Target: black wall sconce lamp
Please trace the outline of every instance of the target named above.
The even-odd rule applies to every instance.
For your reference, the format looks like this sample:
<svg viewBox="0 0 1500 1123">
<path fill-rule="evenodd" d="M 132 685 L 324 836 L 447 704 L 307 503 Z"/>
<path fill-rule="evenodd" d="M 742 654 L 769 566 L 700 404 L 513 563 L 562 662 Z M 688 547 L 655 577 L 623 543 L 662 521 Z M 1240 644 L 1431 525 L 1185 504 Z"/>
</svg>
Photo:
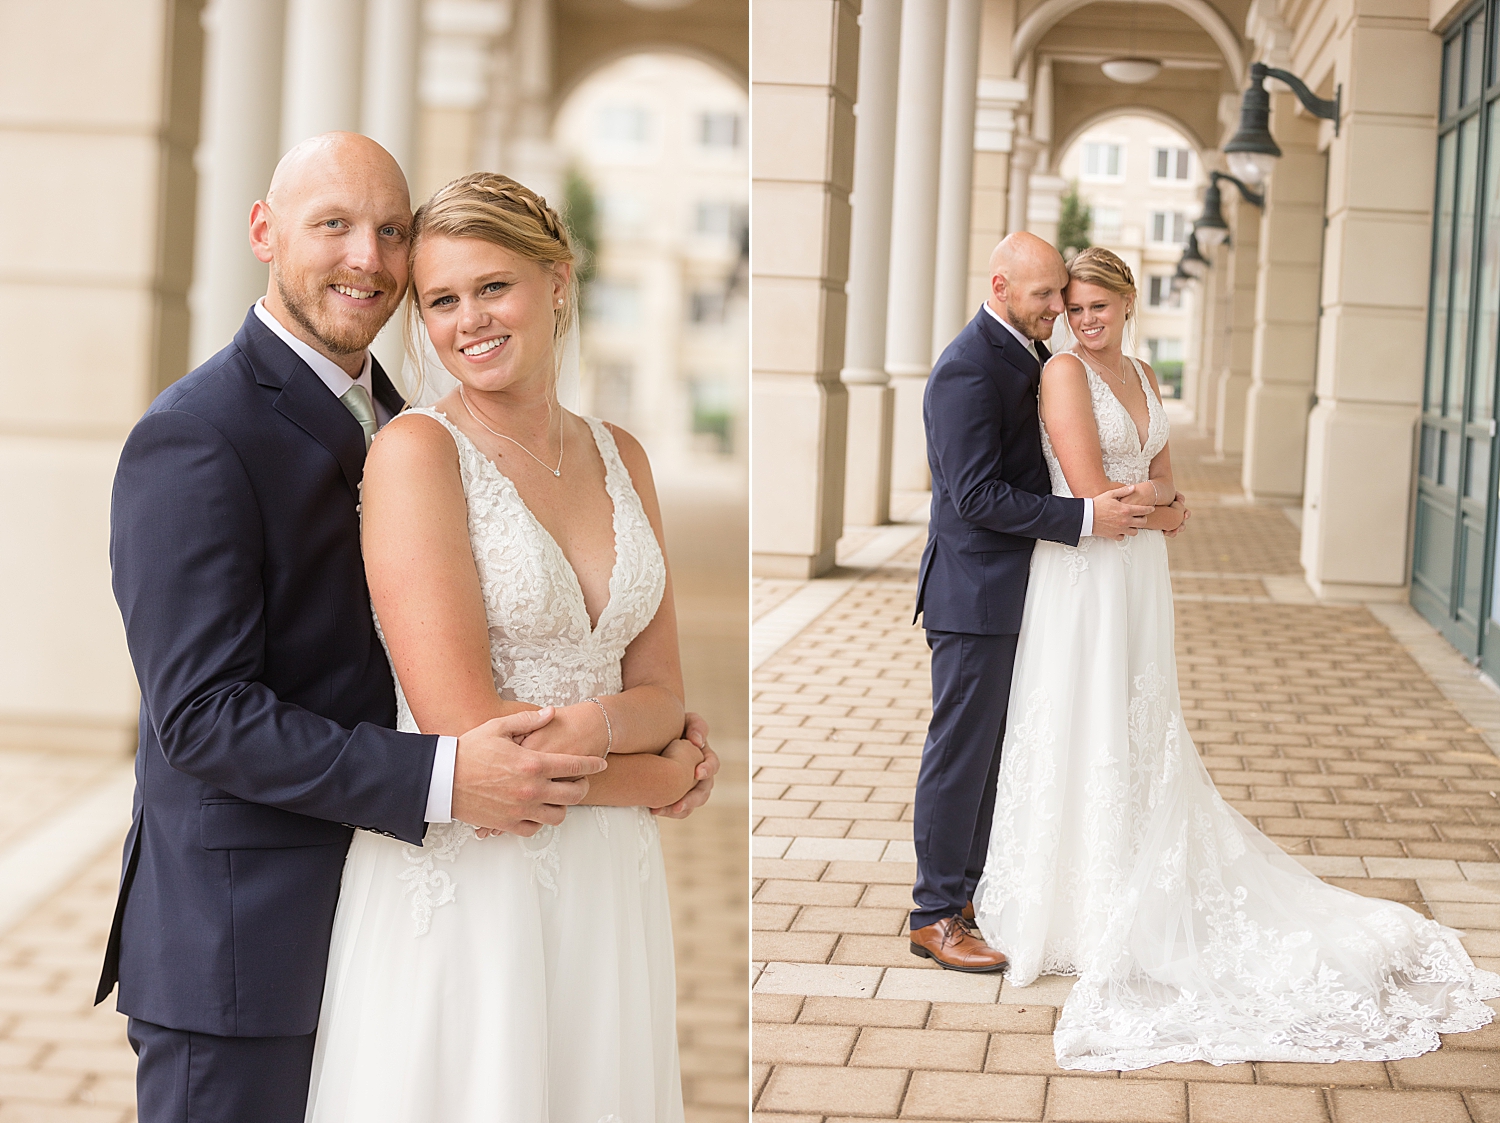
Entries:
<svg viewBox="0 0 1500 1123">
<path fill-rule="evenodd" d="M 1190 232 L 1184 251 L 1178 265 L 1178 271 L 1190 280 L 1201 280 L 1206 274 L 1210 263 L 1200 252 L 1195 232 Z"/>
<path fill-rule="evenodd" d="M 1263 86 L 1266 77 L 1278 79 L 1290 87 L 1304 107 L 1315 116 L 1333 122 L 1335 136 L 1339 134 L 1342 86 L 1337 85 L 1332 99 L 1318 98 L 1299 78 L 1287 71 L 1257 62 L 1250 66 L 1250 84 L 1243 95 L 1240 123 L 1237 131 L 1223 149 L 1233 173 L 1247 183 L 1258 185 L 1269 175 L 1282 152 L 1269 131 L 1269 95 Z"/>
<path fill-rule="evenodd" d="M 1193 233 L 1200 244 L 1212 250 L 1226 241 L 1229 233 L 1227 224 L 1222 214 L 1222 199 L 1218 184 L 1223 180 L 1235 185 L 1246 202 L 1259 208 L 1264 208 L 1264 196 L 1254 192 L 1236 177 L 1213 170 L 1210 174 L 1210 183 L 1205 191 L 1203 212 L 1193 225 Z"/>
</svg>

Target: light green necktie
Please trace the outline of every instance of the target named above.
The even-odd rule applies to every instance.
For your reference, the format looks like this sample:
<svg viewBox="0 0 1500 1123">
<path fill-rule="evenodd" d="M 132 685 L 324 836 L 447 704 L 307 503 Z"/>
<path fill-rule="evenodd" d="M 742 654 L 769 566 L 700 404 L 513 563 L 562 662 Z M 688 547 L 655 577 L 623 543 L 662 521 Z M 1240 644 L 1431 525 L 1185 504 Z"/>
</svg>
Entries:
<svg viewBox="0 0 1500 1123">
<path fill-rule="evenodd" d="M 370 395 L 363 386 L 355 384 L 339 398 L 341 402 L 359 423 L 364 432 L 366 449 L 369 449 L 378 428 L 376 415 Z"/>
</svg>

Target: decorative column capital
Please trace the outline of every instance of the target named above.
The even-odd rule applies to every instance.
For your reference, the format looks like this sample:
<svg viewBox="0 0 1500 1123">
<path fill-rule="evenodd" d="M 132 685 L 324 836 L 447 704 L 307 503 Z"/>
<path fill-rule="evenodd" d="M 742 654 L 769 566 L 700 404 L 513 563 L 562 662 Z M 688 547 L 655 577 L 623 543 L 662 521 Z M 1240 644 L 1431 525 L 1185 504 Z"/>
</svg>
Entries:
<svg viewBox="0 0 1500 1123">
<path fill-rule="evenodd" d="M 1028 90 L 1025 82 L 1009 79 L 981 78 L 977 84 L 974 141 L 974 151 L 1008 153 L 1012 151 L 1016 127 L 1016 111 L 1027 102 Z"/>
</svg>

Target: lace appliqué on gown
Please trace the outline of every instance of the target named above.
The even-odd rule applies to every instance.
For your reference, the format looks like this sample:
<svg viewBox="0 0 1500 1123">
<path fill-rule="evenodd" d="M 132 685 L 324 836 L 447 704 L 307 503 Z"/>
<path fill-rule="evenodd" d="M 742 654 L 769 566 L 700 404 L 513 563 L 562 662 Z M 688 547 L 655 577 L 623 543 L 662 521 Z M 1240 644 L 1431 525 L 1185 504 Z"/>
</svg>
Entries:
<svg viewBox="0 0 1500 1123">
<path fill-rule="evenodd" d="M 609 581 L 609 598 L 596 624 L 591 623 L 575 572 L 560 547 L 530 511 L 512 482 L 456 427 L 435 409 L 414 410 L 440 422 L 454 437 L 468 510 L 468 529 L 486 611 L 495 684 L 500 697 L 540 705 L 570 705 L 594 695 L 620 692 L 620 660 L 628 644 L 653 619 L 665 590 L 665 565 L 654 533 L 608 429 L 599 420 L 587 419 L 605 467 L 605 487 L 612 502 L 615 557 Z M 411 897 L 413 922 L 418 935 L 428 932 L 434 910 L 457 900 L 452 875 L 436 863 L 452 863 L 461 847 L 478 837 L 471 825 L 455 823 L 430 826 L 424 845 L 404 848 L 409 867 L 400 874 Z M 530 838 L 494 838 L 495 844 L 519 844 L 529 860 L 535 883 L 555 894 L 561 863 L 561 828 L 545 825 Z M 417 729 L 397 679 L 398 729 Z M 605 808 L 589 808 L 602 836 L 609 837 L 609 818 Z M 643 853 L 653 837 L 641 828 Z"/>
<path fill-rule="evenodd" d="M 1182 719 L 1173 642 L 1173 612 L 1164 538 L 1146 530 L 1124 544 L 1091 537 L 1078 550 L 1041 541 L 1035 551 L 1019 647 L 988 858 L 976 898 L 979 923 L 988 941 L 1011 957 L 1010 981 L 1022 987 L 1044 972 L 1080 976 L 1058 1019 L 1053 1043 L 1060 1067 L 1090 1070 L 1136 1069 L 1169 1061 L 1391 1060 L 1437 1048 L 1440 1034 L 1476 1029 L 1494 1016 L 1482 1000 L 1500 996 L 1500 977 L 1474 968 L 1454 932 L 1398 904 L 1348 893 L 1311 875 L 1229 806 L 1214 788 Z M 1123 484 L 1143 482 L 1169 434 L 1165 413 L 1137 366 L 1151 414 L 1146 440 L 1101 375 L 1087 370 L 1107 477 Z M 1043 427 L 1043 443 L 1055 494 L 1070 493 Z M 1078 634 L 1092 637 L 1086 658 L 1075 647 Z"/>
</svg>

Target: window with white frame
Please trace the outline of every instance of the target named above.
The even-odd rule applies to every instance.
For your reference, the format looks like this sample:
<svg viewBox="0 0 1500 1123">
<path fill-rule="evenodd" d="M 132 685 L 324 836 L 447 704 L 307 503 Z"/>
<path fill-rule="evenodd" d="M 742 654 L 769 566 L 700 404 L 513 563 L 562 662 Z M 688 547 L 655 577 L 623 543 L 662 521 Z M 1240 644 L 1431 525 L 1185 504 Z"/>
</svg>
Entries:
<svg viewBox="0 0 1500 1123">
<path fill-rule="evenodd" d="M 1185 243 L 1189 226 L 1189 216 L 1182 212 L 1166 211 L 1153 211 L 1151 215 L 1150 238 L 1152 243 L 1170 245 L 1181 245 Z"/>
<path fill-rule="evenodd" d="M 1174 309 L 1180 307 L 1180 295 L 1172 289 L 1171 283 L 1172 279 L 1170 275 L 1162 274 L 1149 276 L 1148 281 L 1147 302 L 1149 307 L 1156 308 L 1170 308 Z"/>
<path fill-rule="evenodd" d="M 1086 142 L 1083 146 L 1081 172 L 1082 178 L 1094 180 L 1118 180 L 1123 178 L 1124 170 L 1124 155 L 1123 146 L 1117 142 Z"/>
<path fill-rule="evenodd" d="M 1152 168 L 1152 179 L 1185 182 L 1190 178 L 1190 151 L 1187 147 L 1169 146 L 1158 146 L 1153 149 Z"/>
<path fill-rule="evenodd" d="M 1120 207 L 1101 206 L 1097 205 L 1092 208 L 1092 223 L 1091 240 L 1100 245 L 1119 241 L 1122 231 L 1123 216 Z"/>
<path fill-rule="evenodd" d="M 650 113 L 646 107 L 638 104 L 617 102 L 609 102 L 598 107 L 595 118 L 594 131 L 597 140 L 606 144 L 620 146 L 641 146 L 648 140 L 650 129 Z"/>
<path fill-rule="evenodd" d="M 700 147 L 711 149 L 733 149 L 739 147 L 741 136 L 741 119 L 739 114 L 734 112 L 707 111 L 700 114 L 698 119 L 697 140 Z"/>
</svg>

